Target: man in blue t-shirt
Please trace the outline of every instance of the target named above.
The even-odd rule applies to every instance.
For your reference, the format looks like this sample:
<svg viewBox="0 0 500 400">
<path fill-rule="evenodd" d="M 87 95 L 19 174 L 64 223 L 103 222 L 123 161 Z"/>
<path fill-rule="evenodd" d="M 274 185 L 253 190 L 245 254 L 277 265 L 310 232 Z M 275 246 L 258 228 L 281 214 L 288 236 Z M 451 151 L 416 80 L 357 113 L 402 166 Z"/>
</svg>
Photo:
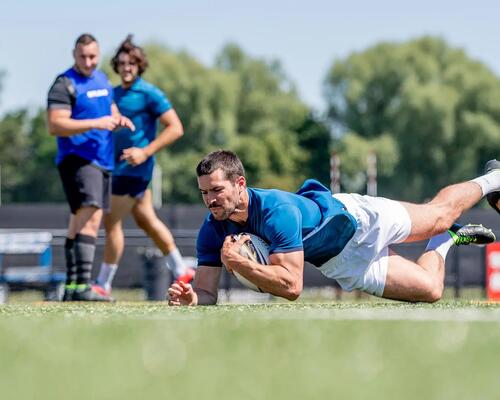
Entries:
<svg viewBox="0 0 500 400">
<path fill-rule="evenodd" d="M 90 283 L 92 264 L 94 259 L 96 238 L 104 210 L 108 210 L 110 186 L 110 173 L 114 167 L 112 130 L 124 127 L 134 130 L 134 126 L 128 118 L 121 116 L 113 100 L 112 89 L 105 74 L 97 70 L 100 54 L 97 40 L 91 34 L 83 34 L 77 38 L 73 52 L 74 65 L 56 78 L 49 91 L 47 103 L 48 127 L 51 134 L 57 137 L 58 152 L 56 162 L 61 178 L 63 187 L 71 212 L 65 248 L 67 271 L 66 291 L 62 300 L 89 301 L 107 301 L 111 299 L 101 295 L 95 291 Z"/>
<path fill-rule="evenodd" d="M 193 286 L 182 282 L 173 284 L 169 289 L 169 305 L 189 305 L 216 304 L 219 280 L 222 264 L 230 272 L 236 272 L 265 292 L 291 300 L 297 299 L 302 290 L 304 261 L 310 262 L 325 275 L 336 280 L 344 290 L 358 289 L 376 296 L 399 300 L 433 302 L 441 297 L 443 289 L 445 256 L 452 245 L 491 243 L 496 238 L 492 231 L 480 225 L 459 225 L 453 223 L 462 213 L 474 205 L 485 195 L 500 191 L 500 162 L 486 174 L 470 181 L 445 187 L 431 202 L 422 205 L 405 203 L 383 198 L 350 194 L 332 194 L 317 181 L 307 180 L 297 194 L 273 189 L 247 189 L 243 166 L 235 153 L 219 150 L 206 156 L 197 166 L 198 183 L 205 205 L 211 210 L 200 230 L 197 241 L 198 268 Z M 241 256 L 238 250 L 249 236 L 233 234 L 243 232 L 256 234 L 269 244 L 269 265 L 263 265 Z M 389 244 L 429 239 L 427 249 L 417 262 L 407 260 L 388 249 Z"/>
<path fill-rule="evenodd" d="M 106 239 L 104 258 L 97 281 L 97 288 L 105 295 L 109 295 L 113 279 L 124 248 L 124 240 L 122 221 L 125 216 L 132 214 L 138 226 L 147 233 L 163 253 L 165 266 L 171 269 L 175 279 L 190 281 L 194 272 L 185 268 L 182 258 L 171 233 L 164 223 L 158 219 L 153 207 L 151 191 L 148 187 L 152 178 L 155 153 L 179 139 L 183 134 L 183 126 L 175 111 L 164 93 L 156 87 L 141 78 L 148 65 L 147 58 L 142 48 L 134 44 L 130 34 L 120 46 L 111 62 L 114 71 L 120 75 L 121 84 L 114 88 L 114 99 L 121 113 L 131 119 L 137 129 L 133 132 L 125 128 L 115 134 L 115 166 L 112 179 L 111 211 L 104 216 Z M 165 127 L 157 136 L 158 120 Z"/>
</svg>

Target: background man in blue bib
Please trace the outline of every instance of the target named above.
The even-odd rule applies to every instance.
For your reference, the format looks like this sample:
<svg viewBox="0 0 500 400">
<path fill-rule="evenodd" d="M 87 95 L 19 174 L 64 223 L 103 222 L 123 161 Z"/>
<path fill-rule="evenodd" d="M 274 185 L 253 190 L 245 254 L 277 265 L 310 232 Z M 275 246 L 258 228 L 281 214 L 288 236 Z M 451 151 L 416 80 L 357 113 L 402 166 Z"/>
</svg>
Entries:
<svg viewBox="0 0 500 400">
<path fill-rule="evenodd" d="M 57 136 L 58 152 L 56 161 L 65 193 L 71 212 L 65 248 L 67 268 L 67 277 L 66 288 L 63 300 L 88 301 L 107 301 L 111 299 L 97 293 L 90 284 L 92 264 L 94 260 L 96 239 L 103 212 L 109 208 L 110 184 L 110 174 L 114 166 L 113 143 L 112 131 L 118 128 L 125 127 L 133 130 L 134 126 L 128 118 L 121 116 L 113 100 L 113 91 L 108 79 L 104 73 L 96 70 L 100 56 L 99 47 L 95 38 L 89 34 L 83 34 L 77 38 L 73 52 L 75 62 L 73 66 L 58 76 L 49 91 L 47 108 L 48 112 L 48 126 L 51 134 Z"/>
<path fill-rule="evenodd" d="M 453 244 L 485 244 L 495 240 L 494 233 L 480 225 L 455 226 L 454 221 L 465 211 L 478 202 L 483 196 L 500 191 L 500 162 L 487 173 L 473 180 L 449 186 L 441 190 L 431 202 L 424 204 L 410 204 L 383 198 L 350 194 L 332 194 L 317 181 L 307 180 L 296 194 L 279 190 L 247 188 L 243 166 L 237 155 L 228 151 L 220 150 L 207 155 L 197 166 L 198 183 L 205 205 L 211 210 L 200 230 L 197 241 L 198 267 L 193 286 L 183 283 L 174 283 L 169 289 L 170 305 L 216 304 L 221 265 L 236 272 L 265 292 L 291 300 L 297 299 L 302 291 L 304 260 L 312 263 L 326 276 L 338 281 L 344 290 L 358 289 L 376 296 L 399 300 L 433 302 L 441 298 L 444 284 L 444 267 L 446 254 Z M 249 236 L 234 240 L 233 234 L 247 232 L 259 236 L 268 243 L 270 248 L 269 265 L 265 266 L 242 257 L 239 253 L 240 247 Z M 388 245 L 395 243 L 430 239 L 427 248 L 417 262 L 410 261 L 389 250 Z"/>
<path fill-rule="evenodd" d="M 187 270 L 171 233 L 164 223 L 158 219 L 153 207 L 151 191 L 148 187 L 152 178 L 155 153 L 179 139 L 183 134 L 183 126 L 167 97 L 161 90 L 141 78 L 148 66 L 147 58 L 142 48 L 132 42 L 130 34 L 119 47 L 111 62 L 114 71 L 120 75 L 121 84 L 114 88 L 115 101 L 121 113 L 131 119 L 137 129 L 133 132 L 125 128 L 115 134 L 115 146 L 114 151 L 116 163 L 112 179 L 111 211 L 104 216 L 104 224 L 106 232 L 106 240 L 104 258 L 97 281 L 96 289 L 105 295 L 110 295 L 112 282 L 124 249 L 124 236 L 122 228 L 122 219 L 131 213 L 136 223 L 155 243 L 164 255 L 164 265 L 172 270 L 175 279 L 191 280 L 193 272 L 186 274 Z M 164 127 L 157 136 L 158 120 Z"/>
</svg>

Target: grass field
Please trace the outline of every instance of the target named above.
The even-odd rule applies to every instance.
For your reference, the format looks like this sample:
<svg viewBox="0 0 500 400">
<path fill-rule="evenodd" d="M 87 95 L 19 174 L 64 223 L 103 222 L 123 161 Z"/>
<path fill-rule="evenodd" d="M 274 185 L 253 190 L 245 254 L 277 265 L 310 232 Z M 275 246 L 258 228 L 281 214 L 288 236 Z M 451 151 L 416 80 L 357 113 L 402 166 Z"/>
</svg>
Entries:
<svg viewBox="0 0 500 400">
<path fill-rule="evenodd" d="M 19 303 L 0 306 L 0 399 L 10 399 L 227 399 L 500 399 L 500 305 L 482 302 L 445 300 L 433 305 L 409 305 L 401 303 L 364 301 L 360 302 L 236 305 L 189 308 L 168 308 L 164 303 L 120 302 L 113 304 Z"/>
</svg>

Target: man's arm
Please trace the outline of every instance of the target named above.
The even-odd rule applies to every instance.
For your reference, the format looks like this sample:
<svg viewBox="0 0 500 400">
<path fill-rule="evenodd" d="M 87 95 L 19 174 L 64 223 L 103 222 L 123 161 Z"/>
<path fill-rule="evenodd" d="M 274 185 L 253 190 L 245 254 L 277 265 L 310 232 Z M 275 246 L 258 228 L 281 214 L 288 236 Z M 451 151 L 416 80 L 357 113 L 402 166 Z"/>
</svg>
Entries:
<svg viewBox="0 0 500 400">
<path fill-rule="evenodd" d="M 159 134 L 149 145 L 143 148 L 133 147 L 123 150 L 123 153 L 120 159 L 125 160 L 131 165 L 136 166 L 144 162 L 161 149 L 171 144 L 180 138 L 184 133 L 182 124 L 177 114 L 173 108 L 161 114 L 159 118 L 160 122 L 164 125 L 164 129 Z"/>
<path fill-rule="evenodd" d="M 248 236 L 243 236 L 237 241 L 233 241 L 230 235 L 225 240 L 221 253 L 222 262 L 231 273 L 234 270 L 253 283 L 263 291 L 292 301 L 297 299 L 302 291 L 303 283 L 304 256 L 303 251 L 296 251 L 285 253 L 279 253 L 271 254 L 269 258 L 270 265 L 263 265 L 252 261 L 240 255 L 239 250 L 241 246 L 248 238 Z"/>
<path fill-rule="evenodd" d="M 186 305 L 213 305 L 217 303 L 218 291 L 218 287 L 222 268 L 216 267 L 201 266 L 197 268 L 194 281 L 194 289 L 191 285 L 182 282 L 178 283 L 173 283 L 168 290 L 169 300 L 169 305 L 173 306 Z"/>
<path fill-rule="evenodd" d="M 92 129 L 114 130 L 118 125 L 118 118 L 111 116 L 102 117 L 97 119 L 87 119 L 79 120 L 71 118 L 71 110 L 59 108 L 48 109 L 48 127 L 51 135 L 65 137 L 71 136 L 85 132 Z"/>
</svg>

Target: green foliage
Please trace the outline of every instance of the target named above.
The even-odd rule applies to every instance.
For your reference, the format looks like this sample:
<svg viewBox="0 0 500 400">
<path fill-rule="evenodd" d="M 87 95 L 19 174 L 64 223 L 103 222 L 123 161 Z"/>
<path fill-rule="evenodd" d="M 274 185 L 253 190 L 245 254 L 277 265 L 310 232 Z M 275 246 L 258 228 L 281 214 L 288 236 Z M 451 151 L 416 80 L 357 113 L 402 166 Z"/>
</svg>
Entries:
<svg viewBox="0 0 500 400">
<path fill-rule="evenodd" d="M 247 165 L 249 185 L 296 190 L 305 177 L 316 177 L 325 181 L 328 169 L 329 133 L 324 123 L 312 115 L 308 107 L 299 99 L 293 84 L 286 76 L 279 62 L 251 58 L 235 45 L 228 45 L 219 53 L 214 67 L 207 67 L 185 51 L 175 52 L 160 44 L 151 43 L 145 47 L 151 65 L 143 77 L 165 91 L 183 122 L 185 135 L 176 143 L 156 156 L 163 170 L 164 198 L 169 202 L 198 203 L 200 198 L 194 168 L 205 154 L 216 149 L 225 148 L 236 151 Z M 5 115 L 0 121 L 0 155 L 3 202 L 65 201 L 54 160 L 57 152 L 56 139 L 48 134 L 45 121 L 45 110 L 38 110 L 34 115 L 24 109 Z M 119 84 L 119 78 L 109 66 L 109 60 L 104 60 L 103 68 L 114 84 Z"/>
<path fill-rule="evenodd" d="M 21 110 L 9 113 L 0 121 L 0 153 L 2 181 L 2 201 L 7 202 L 41 202 L 60 201 L 64 199 L 57 171 L 54 162 L 56 151 L 55 139 L 48 134 L 45 121 L 45 111 L 41 109 L 32 117 L 27 110 Z"/>
<path fill-rule="evenodd" d="M 29 143 L 28 130 L 29 115 L 24 109 L 6 114 L 0 124 L 0 155 L 2 202 L 9 202 L 14 200 L 14 194 L 16 187 L 22 183 L 24 178 L 23 169 L 24 164 L 28 157 L 28 145 Z"/>
<path fill-rule="evenodd" d="M 199 202 L 195 171 L 196 165 L 206 153 L 221 148 L 233 150 L 242 158 L 248 173 L 249 185 L 263 187 L 277 187 L 289 190 L 296 190 L 304 178 L 316 171 L 317 165 L 312 161 L 318 153 L 324 158 L 329 150 L 329 135 L 324 126 L 322 130 L 317 128 L 315 118 L 310 114 L 310 110 L 299 98 L 293 84 L 286 76 L 279 62 L 251 58 L 233 43 L 225 46 L 217 57 L 214 67 L 204 66 L 185 51 L 175 52 L 157 43 L 144 46 L 150 62 L 150 67 L 143 77 L 166 92 L 183 123 L 185 134 L 178 142 L 158 155 L 158 161 L 163 170 L 164 194 L 168 202 Z M 317 139 L 321 137 L 322 149 L 316 149 Z M 108 67 L 108 71 L 117 84 L 116 76 Z M 328 162 L 322 166 L 328 171 Z"/>
<path fill-rule="evenodd" d="M 325 82 L 329 114 L 339 139 L 336 146 L 340 152 L 348 184 L 362 168 L 366 154 L 373 150 L 377 152 L 379 161 L 379 187 L 382 195 L 395 196 L 406 199 L 419 200 L 432 196 L 439 187 L 475 176 L 480 171 L 485 160 L 498 155 L 500 148 L 500 80 L 482 64 L 470 59 L 461 49 L 450 48 L 443 39 L 424 37 L 405 43 L 381 43 L 360 53 L 354 53 L 344 60 L 337 62 L 331 67 Z"/>
<path fill-rule="evenodd" d="M 65 199 L 55 161 L 57 150 L 56 139 L 48 134 L 46 123 L 46 113 L 44 109 L 39 109 L 37 113 L 30 119 L 28 137 L 29 137 L 28 156 L 23 168 L 25 177 L 22 184 L 15 193 L 15 201 L 24 202 L 61 202 Z"/>
</svg>

